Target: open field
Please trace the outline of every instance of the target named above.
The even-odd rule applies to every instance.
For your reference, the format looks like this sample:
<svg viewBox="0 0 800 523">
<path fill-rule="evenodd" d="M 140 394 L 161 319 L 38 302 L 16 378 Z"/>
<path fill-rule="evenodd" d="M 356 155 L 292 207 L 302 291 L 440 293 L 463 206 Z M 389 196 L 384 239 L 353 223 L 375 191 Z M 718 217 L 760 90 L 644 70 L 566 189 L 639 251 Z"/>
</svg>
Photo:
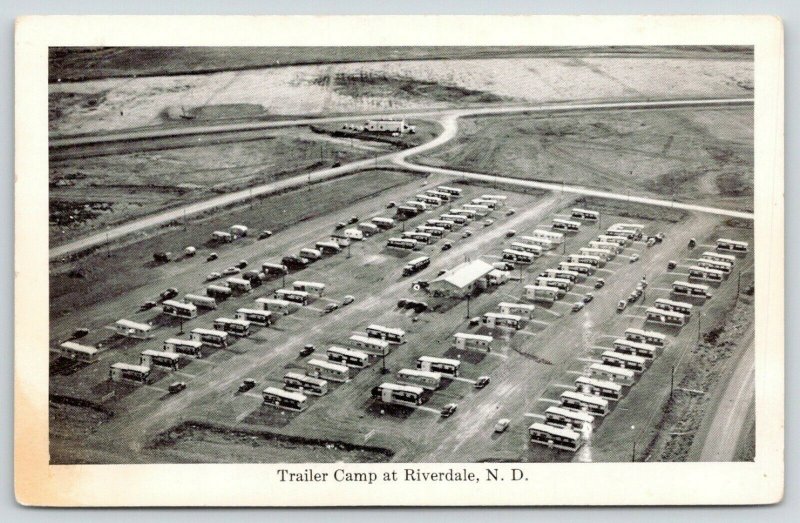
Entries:
<svg viewBox="0 0 800 523">
<path fill-rule="evenodd" d="M 729 108 L 672 109 L 617 111 L 590 111 L 565 115 L 518 115 L 460 119 L 458 136 L 447 144 L 415 160 L 423 164 L 548 182 L 565 183 L 635 195 L 656 196 L 667 199 L 746 211 L 753 210 L 753 108 L 733 107 Z"/>
<path fill-rule="evenodd" d="M 747 50 L 712 52 L 671 50 L 667 52 L 602 49 L 558 50 L 544 53 L 512 51 L 512 56 L 503 55 L 499 58 L 473 57 L 456 60 L 440 59 L 332 63 L 224 71 L 199 74 L 124 78 L 107 78 L 77 82 L 50 82 L 50 131 L 56 134 L 91 133 L 168 124 L 195 119 L 240 117 L 271 118 L 289 115 L 328 115 L 337 113 L 392 112 L 423 108 L 437 108 L 506 101 L 533 102 L 665 99 L 715 96 L 722 97 L 750 96 L 753 89 L 752 53 Z M 121 50 L 96 51 L 100 57 L 117 55 Z M 128 54 L 121 63 L 140 60 Z"/>
<path fill-rule="evenodd" d="M 384 247 L 387 238 L 445 211 L 434 209 L 285 278 L 326 282 L 325 296 L 224 349 L 212 351 L 171 375 L 158 371 L 152 383 L 139 387 L 106 383 L 109 364 L 119 361 L 135 363 L 141 350 L 160 347 L 164 339 L 227 315 L 282 286 L 279 278 L 180 325 L 155 311 L 136 312 L 138 305 L 167 287 L 176 287 L 183 293 L 202 292 L 204 275 L 246 258 L 253 268 L 329 236 L 335 223 L 351 217 L 391 216 L 385 203 L 407 199 L 426 187 L 455 181 L 445 177 L 420 178 L 393 172 L 369 172 L 275 196 L 191 223 L 186 232 L 178 224 L 159 236 L 80 260 L 87 277 L 78 279 L 67 276 L 73 264 L 51 265 L 51 340 L 54 345 L 79 325 L 93 329 L 84 342 L 104 347 L 99 361 L 86 367 L 66 368 L 53 361 L 50 393 L 99 403 L 110 390 L 116 395 L 96 409 L 56 403 L 51 410 L 51 454 L 53 463 L 310 461 L 426 461 L 439 462 L 592 460 L 621 462 L 630 459 L 632 437 L 643 443 L 660 419 L 658 415 L 669 389 L 671 364 L 676 363 L 676 384 L 696 370 L 680 358 L 696 344 L 697 320 L 670 335 L 669 346 L 596 429 L 583 449 L 575 455 L 528 444 L 527 428 L 608 343 L 630 326 L 642 326 L 643 304 L 668 295 L 664 289 L 680 276 L 697 252 L 685 249 L 689 238 L 696 237 L 704 250 L 720 235 L 752 242 L 752 231 L 712 216 L 628 204 L 568 198 L 556 193 L 519 193 L 496 187 L 465 185 L 460 203 L 486 192 L 504 192 L 516 214 L 506 215 L 503 208 L 492 213 L 493 225 L 470 224 L 473 236 L 463 239 L 459 230 L 446 235 L 455 246 L 442 253 L 442 240 L 423 249 L 433 263 L 416 277 L 402 278 L 399 270 L 414 254 L 401 255 Z M 418 315 L 395 307 L 396 300 L 413 296 L 435 303 L 410 285 L 416 279 L 428 279 L 466 259 L 498 260 L 510 228 L 524 234 L 562 215 L 576 202 L 601 211 L 603 227 L 620 220 L 644 223 L 648 234 L 663 232 L 666 240 L 650 249 L 638 241 L 552 306 L 539 306 L 521 331 L 469 327 L 465 318 L 496 309 L 498 301 L 519 301 L 524 287 L 543 269 L 556 266 L 563 254 L 554 250 L 515 272 L 521 278 L 473 297 L 468 316 L 464 302 L 435 302 L 436 310 Z M 296 351 L 305 343 L 315 344 L 318 358 L 328 345 L 348 345 L 348 337 L 373 322 L 403 329 L 407 342 L 393 350 L 384 363 L 392 372 L 412 366 L 420 354 L 462 359 L 462 378 L 445 383 L 420 409 L 382 407 L 370 398 L 371 388 L 392 377 L 380 374 L 380 361 L 357 373 L 348 384 L 332 384 L 328 395 L 310 400 L 310 409 L 294 414 L 262 405 L 260 389 L 279 385 L 285 371 L 305 368 Z M 234 223 L 246 223 L 254 232 L 267 227 L 278 232 L 268 240 L 245 239 L 218 248 L 203 244 L 210 232 Z M 717 329 L 736 296 L 736 281 L 726 281 L 705 307 L 701 334 Z M 121 317 L 155 324 L 154 339 L 138 342 L 104 334 L 102 327 Z M 496 339 L 491 353 L 458 352 L 451 346 L 453 332 L 491 333 Z M 199 247 L 197 256 L 153 267 L 150 255 L 157 250 L 178 250 L 189 243 Z M 616 301 L 627 295 L 644 274 L 650 283 L 644 298 L 620 314 L 615 311 Z M 574 252 L 600 232 L 598 225 L 587 223 L 567 240 L 564 253 Z M 351 293 L 356 302 L 324 315 L 322 307 Z M 596 296 L 580 313 L 570 313 L 571 304 L 590 291 Z M 506 434 L 492 434 L 491 427 L 502 416 L 513 420 Z M 256 388 L 244 394 L 235 393 L 238 382 L 247 377 L 257 380 Z M 189 388 L 177 395 L 166 394 L 167 384 L 180 378 Z M 460 405 L 452 418 L 440 418 L 437 410 L 450 401 Z M 473 379 L 486 374 L 493 380 L 485 390 L 474 390 Z M 747 275 L 752 265 L 752 255 L 737 262 L 737 269 Z M 665 273 L 670 258 L 681 263 L 674 273 Z M 218 249 L 220 260 L 204 262 L 209 251 Z M 598 276 L 608 282 L 601 290 L 593 290 Z M 628 261 L 634 252 L 642 257 L 636 264 Z"/>
<path fill-rule="evenodd" d="M 333 139 L 301 128 L 269 132 L 236 133 L 232 136 L 208 136 L 201 138 L 156 140 L 155 142 L 121 142 L 118 154 L 110 154 L 106 147 L 100 156 L 91 156 L 84 150 L 72 157 L 50 157 L 50 240 L 53 245 L 177 205 L 209 198 L 215 195 L 236 191 L 341 163 L 346 163 L 391 151 L 393 146 L 377 142 L 357 143 Z"/>
</svg>

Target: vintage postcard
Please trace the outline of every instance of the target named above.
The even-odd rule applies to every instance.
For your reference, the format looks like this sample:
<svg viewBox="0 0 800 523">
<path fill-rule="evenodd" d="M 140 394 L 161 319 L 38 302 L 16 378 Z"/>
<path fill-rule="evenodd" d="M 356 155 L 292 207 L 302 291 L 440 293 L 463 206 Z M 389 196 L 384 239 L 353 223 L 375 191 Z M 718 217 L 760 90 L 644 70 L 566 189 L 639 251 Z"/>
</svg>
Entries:
<svg viewBox="0 0 800 523">
<path fill-rule="evenodd" d="M 783 497 L 783 35 L 780 21 L 772 17 L 494 17 L 96 17 L 22 17 L 16 27 L 16 233 L 15 464 L 17 500 L 35 506 L 383 506 L 774 504 Z"/>
</svg>

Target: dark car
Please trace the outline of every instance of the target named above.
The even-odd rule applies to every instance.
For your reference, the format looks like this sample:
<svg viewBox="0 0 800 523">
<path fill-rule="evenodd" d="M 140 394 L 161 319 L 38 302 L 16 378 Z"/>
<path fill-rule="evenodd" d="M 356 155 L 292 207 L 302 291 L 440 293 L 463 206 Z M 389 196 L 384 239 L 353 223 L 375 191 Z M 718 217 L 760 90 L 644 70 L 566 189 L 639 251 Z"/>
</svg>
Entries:
<svg viewBox="0 0 800 523">
<path fill-rule="evenodd" d="M 655 235 L 655 239 L 657 243 L 662 243 L 665 237 L 664 233 L 660 232 Z"/>
<path fill-rule="evenodd" d="M 397 306 L 399 308 L 405 308 L 409 300 L 405 299 L 400 299 L 399 301 L 398 299 Z"/>
<path fill-rule="evenodd" d="M 207 261 L 212 261 L 217 259 L 218 258 L 218 254 L 216 252 L 211 252 L 207 258 Z"/>
<path fill-rule="evenodd" d="M 670 260 L 667 265 L 667 270 L 674 270 L 677 266 L 677 262 L 673 260 Z"/>
<path fill-rule="evenodd" d="M 300 351 L 299 353 L 300 357 L 305 357 L 313 353 L 315 349 L 313 344 L 306 344 Z"/>
<path fill-rule="evenodd" d="M 272 236 L 273 234 L 274 233 L 270 230 L 265 230 L 261 232 L 258 238 L 260 240 L 266 239 Z"/>
<path fill-rule="evenodd" d="M 286 266 L 290 269 L 301 269 L 307 266 L 307 262 L 305 259 L 298 256 L 286 256 L 282 258 L 282 264 Z"/>
<path fill-rule="evenodd" d="M 476 381 L 474 385 L 475 389 L 482 389 L 486 387 L 490 382 L 490 377 L 488 376 L 480 376 Z"/>
<path fill-rule="evenodd" d="M 79 339 L 84 337 L 88 335 L 90 331 L 89 330 L 88 328 L 77 328 L 72 334 L 72 339 Z"/>
<path fill-rule="evenodd" d="M 453 403 L 452 403 L 445 405 L 441 410 L 440 415 L 444 418 L 449 417 L 455 412 L 457 408 L 457 404 Z"/>
<path fill-rule="evenodd" d="M 254 379 L 251 379 L 247 378 L 249 379 L 244 379 L 240 385 L 239 384 L 238 391 L 241 392 L 245 392 L 255 387 L 256 383 Z"/>
<path fill-rule="evenodd" d="M 469 323 L 470 326 L 476 326 L 480 324 L 481 322 L 481 318 L 476 316 L 477 317 L 474 317 L 470 318 Z"/>
<path fill-rule="evenodd" d="M 359 220 L 360 219 L 356 216 L 350 216 L 352 217 L 348 220 L 348 224 L 354 224 L 358 222 Z"/>
<path fill-rule="evenodd" d="M 163 300 L 168 300 L 173 298 L 177 296 L 178 294 L 178 290 L 174 288 L 169 288 L 160 293 L 160 298 Z"/>
<path fill-rule="evenodd" d="M 688 243 L 688 247 L 689 249 L 693 249 L 696 247 L 697 243 L 695 238 L 691 238 Z"/>
<path fill-rule="evenodd" d="M 595 284 L 595 288 L 598 289 L 602 288 L 605 284 L 605 280 L 603 279 L 598 279 Z"/>
<path fill-rule="evenodd" d="M 145 311 L 154 308 L 158 304 L 154 301 L 148 301 L 139 306 L 139 311 Z"/>
<path fill-rule="evenodd" d="M 593 294 L 591 293 L 587 293 L 583 298 L 583 302 L 586 303 L 587 303 L 591 302 L 594 298 Z"/>
<path fill-rule="evenodd" d="M 452 243 L 448 241 L 442 245 L 441 250 L 444 251 L 448 250 L 452 248 Z"/>
<path fill-rule="evenodd" d="M 417 313 L 421 313 L 427 311 L 429 307 L 427 303 L 413 300 L 407 300 L 405 306 L 406 309 L 414 310 Z"/>
<path fill-rule="evenodd" d="M 336 230 L 339 230 L 344 228 L 348 225 L 344 222 L 338 222 L 336 226 L 335 227 Z"/>
<path fill-rule="evenodd" d="M 185 382 L 175 382 L 171 384 L 170 384 L 168 388 L 169 393 L 171 394 L 175 394 L 180 392 L 184 390 L 187 386 Z"/>
</svg>

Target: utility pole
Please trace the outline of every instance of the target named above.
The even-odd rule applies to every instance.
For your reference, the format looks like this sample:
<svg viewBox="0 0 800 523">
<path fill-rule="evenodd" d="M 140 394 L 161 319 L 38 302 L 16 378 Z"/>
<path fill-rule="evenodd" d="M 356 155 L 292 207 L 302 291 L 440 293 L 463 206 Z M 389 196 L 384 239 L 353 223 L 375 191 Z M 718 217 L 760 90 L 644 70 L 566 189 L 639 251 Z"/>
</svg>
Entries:
<svg viewBox="0 0 800 523">
<path fill-rule="evenodd" d="M 466 318 L 469 319 L 470 317 L 470 303 L 471 295 L 469 294 L 467 294 L 467 314 Z"/>
<path fill-rule="evenodd" d="M 182 317 L 180 319 L 179 317 L 180 327 L 179 334 L 184 334 L 183 326 L 184 320 Z"/>
<path fill-rule="evenodd" d="M 631 463 L 636 461 L 636 442 L 634 439 L 632 449 Z"/>
<path fill-rule="evenodd" d="M 283 271 L 282 274 L 282 283 L 281 287 L 284 288 L 286 284 L 285 283 L 286 271 Z"/>
<path fill-rule="evenodd" d="M 674 386 L 674 380 L 675 366 L 673 363 L 671 371 L 671 381 L 670 394 L 670 398 L 671 400 L 673 396 Z"/>
<path fill-rule="evenodd" d="M 701 313 L 699 314 L 698 315 L 698 326 L 697 337 L 697 341 L 698 347 L 700 343 L 701 333 L 702 313 Z"/>
<path fill-rule="evenodd" d="M 348 242 L 347 249 L 348 247 L 347 255 L 348 260 L 351 256 L 351 242 Z"/>
</svg>

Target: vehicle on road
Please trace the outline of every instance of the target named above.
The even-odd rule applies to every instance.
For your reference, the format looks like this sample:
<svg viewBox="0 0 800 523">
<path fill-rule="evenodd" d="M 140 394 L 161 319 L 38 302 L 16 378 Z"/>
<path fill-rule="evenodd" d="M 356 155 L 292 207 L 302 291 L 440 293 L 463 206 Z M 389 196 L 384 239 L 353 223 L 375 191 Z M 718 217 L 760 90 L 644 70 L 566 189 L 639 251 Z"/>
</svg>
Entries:
<svg viewBox="0 0 800 523">
<path fill-rule="evenodd" d="M 515 214 L 515 209 L 511 208 L 506 211 L 506 216 L 511 216 Z"/>
<path fill-rule="evenodd" d="M 314 345 L 312 344 L 306 344 L 299 352 L 300 357 L 305 357 L 313 353 L 315 349 Z"/>
<path fill-rule="evenodd" d="M 656 240 L 655 237 L 649 237 L 646 242 L 646 246 L 649 247 L 651 247 L 655 245 L 656 244 Z"/>
<path fill-rule="evenodd" d="M 491 226 L 494 222 L 494 220 L 492 219 L 485 219 L 483 223 L 485 227 Z"/>
<path fill-rule="evenodd" d="M 594 298 L 593 294 L 591 293 L 587 293 L 583 298 L 583 303 L 587 303 L 591 302 Z"/>
<path fill-rule="evenodd" d="M 482 389 L 486 387 L 490 382 L 490 377 L 488 376 L 480 376 L 475 382 L 474 387 L 477 389 Z"/>
<path fill-rule="evenodd" d="M 257 382 L 253 379 L 248 378 L 243 380 L 240 384 L 237 391 L 241 393 L 250 390 L 255 387 L 256 383 Z"/>
<path fill-rule="evenodd" d="M 509 238 L 515 236 L 517 232 L 516 231 L 516 230 L 511 229 L 513 230 L 508 230 L 505 234 L 506 237 Z"/>
<path fill-rule="evenodd" d="M 696 239 L 695 238 L 691 238 L 688 243 L 688 247 L 689 249 L 693 249 L 696 247 L 697 243 Z"/>
<path fill-rule="evenodd" d="M 350 295 L 345 295 L 342 301 L 342 304 L 343 306 L 348 305 L 354 302 L 354 297 Z"/>
<path fill-rule="evenodd" d="M 209 273 L 206 277 L 206 281 L 213 281 L 222 277 L 222 274 L 218 272 L 211 272 L 213 273 Z"/>
<path fill-rule="evenodd" d="M 667 265 L 667 270 L 674 270 L 677 266 L 678 265 L 677 261 L 671 260 L 670 260 Z"/>
<path fill-rule="evenodd" d="M 605 286 L 605 280 L 601 278 L 600 278 L 596 281 L 595 285 L 595 289 L 599 289 Z"/>
<path fill-rule="evenodd" d="M 211 253 L 210 253 L 206 260 L 208 261 L 212 261 L 217 259 L 218 257 L 218 253 L 214 252 L 213 252 Z"/>
<path fill-rule="evenodd" d="M 449 241 L 447 241 L 443 243 L 441 250 L 444 251 L 448 250 L 452 248 L 452 243 Z"/>
<path fill-rule="evenodd" d="M 169 288 L 160 293 L 160 297 L 162 301 L 171 299 L 177 296 L 178 294 L 178 290 L 174 288 Z"/>
<path fill-rule="evenodd" d="M 273 235 L 273 232 L 270 230 L 263 230 L 258 237 L 259 240 L 267 239 Z"/>
<path fill-rule="evenodd" d="M 324 308 L 324 313 L 330 313 L 338 309 L 339 308 L 339 304 L 335 303 L 328 303 Z"/>
<path fill-rule="evenodd" d="M 391 201 L 387 204 L 386 208 L 389 209 L 396 207 L 396 203 L 395 201 Z"/>
<path fill-rule="evenodd" d="M 472 232 L 468 229 L 466 229 L 462 231 L 462 238 L 469 238 L 471 235 L 472 237 Z"/>
<path fill-rule="evenodd" d="M 584 308 L 584 302 L 580 301 L 579 302 L 575 302 L 572 307 L 572 312 L 578 312 Z"/>
<path fill-rule="evenodd" d="M 635 253 L 631 255 L 629 261 L 631 263 L 633 263 L 639 260 L 639 255 L 636 253 Z"/>
<path fill-rule="evenodd" d="M 495 424 L 494 429 L 493 429 L 495 433 L 504 433 L 510 424 L 510 420 L 505 418 L 500 420 Z"/>
<path fill-rule="evenodd" d="M 627 306 L 627 302 L 624 300 L 620 300 L 617 305 L 617 311 L 620 312 L 625 310 Z"/>
<path fill-rule="evenodd" d="M 241 269 L 240 268 L 235 266 L 231 266 L 223 270 L 222 273 L 224 275 L 233 275 L 239 273 Z"/>
<path fill-rule="evenodd" d="M 186 389 L 186 383 L 181 381 L 177 382 L 175 382 L 169 385 L 168 390 L 170 394 L 175 394 L 180 392 Z"/>
<path fill-rule="evenodd" d="M 455 412 L 457 408 L 457 404 L 453 403 L 449 403 L 442 408 L 440 413 L 441 417 L 445 418 L 449 417 Z"/>
<path fill-rule="evenodd" d="M 140 311 L 145 311 L 153 308 L 157 306 L 157 303 L 154 301 L 147 301 L 142 304 L 139 308 Z"/>
</svg>

